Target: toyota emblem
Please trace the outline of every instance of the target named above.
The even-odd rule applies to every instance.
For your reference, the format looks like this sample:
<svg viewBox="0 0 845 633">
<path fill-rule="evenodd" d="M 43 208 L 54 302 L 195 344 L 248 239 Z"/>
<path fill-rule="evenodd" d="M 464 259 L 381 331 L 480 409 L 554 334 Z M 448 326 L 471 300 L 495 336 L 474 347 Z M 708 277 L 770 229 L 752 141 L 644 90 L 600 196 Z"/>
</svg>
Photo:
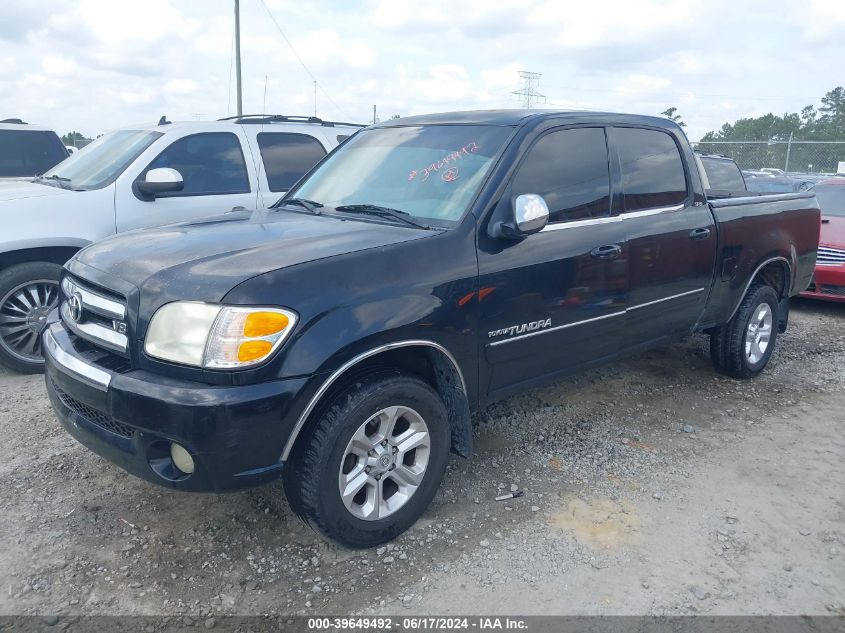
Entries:
<svg viewBox="0 0 845 633">
<path fill-rule="evenodd" d="M 78 322 L 81 318 L 83 309 L 82 304 L 81 294 L 75 293 L 69 297 L 67 301 L 67 308 L 68 316 L 71 321 Z"/>
</svg>

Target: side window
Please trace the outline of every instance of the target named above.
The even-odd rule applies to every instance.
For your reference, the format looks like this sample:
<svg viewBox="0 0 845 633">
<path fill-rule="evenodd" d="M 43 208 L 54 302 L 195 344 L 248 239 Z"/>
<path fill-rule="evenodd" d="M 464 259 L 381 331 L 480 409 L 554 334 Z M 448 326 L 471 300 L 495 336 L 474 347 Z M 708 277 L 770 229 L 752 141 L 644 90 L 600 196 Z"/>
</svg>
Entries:
<svg viewBox="0 0 845 633">
<path fill-rule="evenodd" d="M 308 171 L 327 154 L 319 140 L 305 134 L 283 133 L 262 133 L 256 135 L 270 190 L 274 192 L 285 191 L 289 189 Z"/>
<path fill-rule="evenodd" d="M 687 198 L 687 185 L 681 155 L 673 138 L 663 131 L 629 128 L 614 128 L 614 138 L 620 159 L 624 197 L 624 208 L 626 212 L 676 205 L 681 203 Z"/>
<path fill-rule="evenodd" d="M 234 133 L 203 133 L 187 136 L 174 142 L 153 161 L 146 170 L 165 167 L 175 169 L 181 174 L 184 181 L 184 187 L 182 191 L 166 194 L 170 197 L 246 193 L 250 191 L 248 176 L 240 142 Z"/>
<path fill-rule="evenodd" d="M 338 143 L 342 143 L 344 141 L 349 138 L 350 135 L 346 134 L 340 134 L 336 136 L 336 139 Z"/>
<path fill-rule="evenodd" d="M 513 181 L 512 191 L 514 196 L 531 192 L 543 196 L 550 210 L 550 223 L 606 216 L 610 214 L 609 196 L 610 192 L 608 157 L 604 128 L 577 128 L 552 132 L 540 138 L 529 151 Z"/>
</svg>

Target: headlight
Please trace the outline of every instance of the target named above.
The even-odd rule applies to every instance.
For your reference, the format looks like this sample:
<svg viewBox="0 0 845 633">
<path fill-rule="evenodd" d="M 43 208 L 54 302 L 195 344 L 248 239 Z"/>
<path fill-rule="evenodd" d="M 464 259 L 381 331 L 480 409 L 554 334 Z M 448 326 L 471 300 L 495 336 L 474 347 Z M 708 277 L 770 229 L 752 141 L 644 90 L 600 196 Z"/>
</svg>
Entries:
<svg viewBox="0 0 845 633">
<path fill-rule="evenodd" d="M 148 355 L 160 359 L 200 367 L 219 369 L 251 366 L 266 360 L 282 343 L 294 327 L 297 317 L 292 311 L 273 307 L 249 308 L 187 302 L 174 302 L 161 307 L 154 315 L 147 332 L 144 349 Z"/>
</svg>

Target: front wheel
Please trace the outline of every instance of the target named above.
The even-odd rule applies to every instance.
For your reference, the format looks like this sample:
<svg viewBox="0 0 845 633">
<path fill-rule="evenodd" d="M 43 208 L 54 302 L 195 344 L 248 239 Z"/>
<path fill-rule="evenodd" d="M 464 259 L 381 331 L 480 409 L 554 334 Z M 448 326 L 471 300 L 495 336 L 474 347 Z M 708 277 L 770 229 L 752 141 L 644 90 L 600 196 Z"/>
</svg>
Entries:
<svg viewBox="0 0 845 633">
<path fill-rule="evenodd" d="M 773 352 L 777 340 L 779 317 L 778 313 L 779 301 L 777 294 L 772 287 L 762 284 L 755 284 L 750 288 L 730 322 L 711 332 L 710 344 L 711 358 L 717 371 L 738 379 L 747 379 L 758 375 L 766 366 Z"/>
<path fill-rule="evenodd" d="M 42 355 L 40 335 L 48 315 L 58 305 L 59 289 L 59 278 L 63 267 L 49 262 L 31 262 L 13 266 L 0 272 L 0 363 L 19 373 L 39 373 L 44 371 L 44 360 Z"/>
<path fill-rule="evenodd" d="M 284 479 L 286 494 L 293 510 L 311 526 L 326 537 L 351 547 L 371 547 L 391 540 L 406 530 L 420 517 L 435 495 L 446 469 L 450 445 L 450 433 L 446 409 L 438 394 L 424 381 L 401 372 L 385 371 L 353 382 L 336 394 L 301 441 L 286 465 Z"/>
</svg>

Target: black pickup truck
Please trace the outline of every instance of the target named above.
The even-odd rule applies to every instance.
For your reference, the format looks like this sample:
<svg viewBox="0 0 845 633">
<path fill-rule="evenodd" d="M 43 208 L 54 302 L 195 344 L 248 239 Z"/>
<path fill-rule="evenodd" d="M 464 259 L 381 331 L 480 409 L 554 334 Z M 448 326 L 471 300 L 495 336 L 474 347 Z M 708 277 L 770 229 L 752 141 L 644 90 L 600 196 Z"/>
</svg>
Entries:
<svg viewBox="0 0 845 633">
<path fill-rule="evenodd" d="M 813 195 L 799 194 L 707 199 L 692 151 L 682 131 L 670 121 L 636 115 L 532 111 L 470 112 L 421 116 L 382 123 L 357 133 L 315 167 L 274 208 L 119 235 L 84 249 L 65 266 L 60 307 L 43 331 L 48 394 L 64 427 L 83 444 L 141 478 L 184 491 L 220 491 L 247 487 L 282 477 L 291 506 L 323 535 L 352 546 L 371 546 L 391 539 L 414 523 L 435 495 L 451 452 L 467 457 L 472 448 L 471 414 L 495 400 L 690 332 L 709 332 L 715 369 L 736 378 L 752 378 L 766 366 L 778 336 L 787 328 L 788 298 L 808 287 L 814 268 L 821 216 Z"/>
</svg>

